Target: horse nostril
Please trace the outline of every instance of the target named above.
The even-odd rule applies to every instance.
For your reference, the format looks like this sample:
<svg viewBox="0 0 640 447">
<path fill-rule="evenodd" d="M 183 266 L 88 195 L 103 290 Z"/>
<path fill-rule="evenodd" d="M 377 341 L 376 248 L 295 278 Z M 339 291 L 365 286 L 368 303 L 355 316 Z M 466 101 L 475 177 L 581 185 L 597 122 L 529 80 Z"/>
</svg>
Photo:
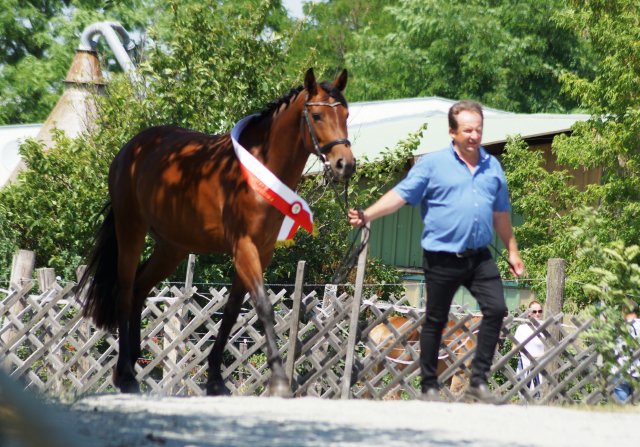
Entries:
<svg viewBox="0 0 640 447">
<path fill-rule="evenodd" d="M 342 172 L 344 169 L 344 160 L 345 159 L 341 158 L 336 161 L 336 170 L 340 172 Z"/>
</svg>

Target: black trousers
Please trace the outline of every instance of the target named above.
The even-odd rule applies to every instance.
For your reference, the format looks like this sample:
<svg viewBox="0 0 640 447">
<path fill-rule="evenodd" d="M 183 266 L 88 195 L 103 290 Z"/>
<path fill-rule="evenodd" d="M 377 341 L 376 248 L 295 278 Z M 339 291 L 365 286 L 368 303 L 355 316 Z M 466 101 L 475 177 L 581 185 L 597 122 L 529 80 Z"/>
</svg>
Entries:
<svg viewBox="0 0 640 447">
<path fill-rule="evenodd" d="M 427 287 L 426 318 L 420 335 L 422 390 L 438 386 L 437 377 L 438 354 L 444 328 L 448 320 L 449 313 L 454 294 L 460 286 L 465 286 L 478 302 L 483 316 L 477 339 L 476 353 L 472 363 L 471 385 L 475 386 L 486 382 L 498 341 L 503 319 L 507 312 L 502 283 L 497 266 L 488 249 L 481 249 L 463 258 L 451 253 L 423 251 L 423 266 Z"/>
</svg>

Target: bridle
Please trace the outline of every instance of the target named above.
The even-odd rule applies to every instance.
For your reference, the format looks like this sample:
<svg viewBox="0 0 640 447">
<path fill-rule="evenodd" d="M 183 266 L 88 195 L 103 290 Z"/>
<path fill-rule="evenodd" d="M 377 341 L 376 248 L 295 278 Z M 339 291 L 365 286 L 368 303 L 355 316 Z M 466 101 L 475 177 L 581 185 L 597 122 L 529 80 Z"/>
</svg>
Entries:
<svg viewBox="0 0 640 447">
<path fill-rule="evenodd" d="M 324 167 L 324 175 L 326 180 L 332 187 L 336 196 L 336 201 L 343 207 L 343 211 L 346 217 L 349 208 L 347 195 L 348 187 L 348 181 L 344 181 L 343 197 L 341 197 L 332 179 L 332 175 L 329 162 L 326 155 L 335 145 L 344 144 L 350 147 L 352 143 L 346 138 L 338 138 L 320 147 L 315 130 L 309 117 L 308 106 L 324 106 L 334 108 L 343 104 L 339 102 L 330 103 L 328 102 L 309 102 L 308 93 L 305 97 L 303 109 L 303 117 L 306 124 L 316 154 L 320 159 Z M 345 280 L 357 261 L 358 257 L 368 242 L 369 236 L 369 229 L 365 226 L 358 229 L 352 242 L 341 262 L 334 273 L 331 284 L 340 284 Z M 358 240 L 362 231 L 366 231 L 362 240 L 358 245 Z"/>
<path fill-rule="evenodd" d="M 350 147 L 351 145 L 350 141 L 346 138 L 338 138 L 322 146 L 320 146 L 315 130 L 310 120 L 308 106 L 324 106 L 334 108 L 343 104 L 339 102 L 332 103 L 326 102 L 308 102 L 308 94 L 306 94 L 303 110 L 303 117 L 307 127 L 313 146 L 314 151 L 323 163 L 326 169 L 329 163 L 326 155 L 335 145 L 344 144 Z"/>
</svg>

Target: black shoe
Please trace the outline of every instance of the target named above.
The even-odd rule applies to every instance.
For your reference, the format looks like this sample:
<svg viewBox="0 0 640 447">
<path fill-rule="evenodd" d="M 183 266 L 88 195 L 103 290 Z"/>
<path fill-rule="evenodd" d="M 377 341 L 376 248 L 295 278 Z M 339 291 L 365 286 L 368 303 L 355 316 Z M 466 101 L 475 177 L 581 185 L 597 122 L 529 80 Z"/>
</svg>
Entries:
<svg viewBox="0 0 640 447">
<path fill-rule="evenodd" d="M 491 392 L 486 384 L 482 383 L 477 385 L 476 386 L 472 385 L 468 387 L 465 393 L 465 397 L 471 398 L 475 401 L 488 404 L 498 405 L 502 403 Z"/>
<path fill-rule="evenodd" d="M 426 390 L 422 392 L 420 397 L 419 398 L 420 400 L 428 402 L 442 402 L 439 392 L 437 388 L 427 388 Z"/>
</svg>

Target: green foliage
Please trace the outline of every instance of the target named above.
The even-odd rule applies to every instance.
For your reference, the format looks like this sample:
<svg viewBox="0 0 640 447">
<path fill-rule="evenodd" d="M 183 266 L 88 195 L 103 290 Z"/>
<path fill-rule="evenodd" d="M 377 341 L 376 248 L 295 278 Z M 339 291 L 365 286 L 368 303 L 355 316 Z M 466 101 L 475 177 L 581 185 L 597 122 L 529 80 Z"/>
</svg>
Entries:
<svg viewBox="0 0 640 447">
<path fill-rule="evenodd" d="M 640 3 L 627 1 L 606 2 L 570 2 L 571 7 L 556 16 L 559 25 L 584 36 L 595 55 L 593 77 L 585 77 L 575 71 L 565 70 L 561 77 L 564 91 L 594 114 L 591 120 L 574 125 L 572 136 L 561 135 L 555 138 L 552 148 L 559 164 L 576 169 L 601 169 L 601 182 L 579 190 L 569 185 L 570 177 L 566 171 L 544 172 L 541 155 L 527 150 L 522 142 L 510 141 L 503 159 L 516 213 L 525 216 L 525 224 L 515 229 L 530 276 L 538 278 L 545 276 L 546 260 L 552 256 L 567 259 L 567 282 L 565 310 L 574 311 L 593 304 L 594 294 L 584 294 L 581 284 L 594 282 L 594 269 L 600 261 L 580 254 L 579 248 L 590 241 L 603 247 L 619 243 L 632 247 L 640 238 L 640 98 L 637 93 L 640 80 L 640 62 L 627 55 L 636 53 L 640 27 L 637 17 L 640 13 Z M 567 231 L 573 227 L 580 229 L 572 235 Z"/>
<path fill-rule="evenodd" d="M 511 196 L 514 214 L 525 216 L 524 222 L 514 229 L 529 278 L 542 278 L 546 276 L 547 262 L 549 258 L 575 259 L 577 248 L 576 241 L 567 235 L 567 229 L 577 225 L 582 219 L 582 214 L 578 212 L 588 199 L 570 184 L 570 175 L 564 170 L 547 171 L 544 167 L 543 152 L 531 150 L 521 138 L 513 137 L 508 140 L 501 161 L 504 167 Z M 569 262 L 566 273 L 568 278 L 565 299 L 568 308 L 581 303 L 585 297 L 578 283 L 583 277 L 585 266 Z M 532 282 L 531 287 L 538 297 L 545 297 L 545 282 Z"/>
<path fill-rule="evenodd" d="M 32 140 L 22 145 L 21 154 L 30 169 L 21 175 L 20 182 L 9 185 L 0 191 L 0 244 L 0 254 L 4 268 L 1 277 L 7 277 L 12 255 L 17 248 L 34 249 L 37 255 L 36 265 L 52 267 L 68 278 L 75 279 L 75 269 L 80 263 L 86 242 L 91 240 L 93 229 L 90 212 L 95 211 L 95 204 L 104 202 L 102 195 L 84 183 L 79 183 L 79 179 L 85 178 L 89 181 L 95 177 L 90 160 L 81 156 L 80 140 L 74 141 L 59 133 L 55 137 L 57 150 L 46 154 L 41 144 Z"/>
<path fill-rule="evenodd" d="M 348 66 L 356 77 L 350 83 L 356 81 L 360 71 L 358 67 L 347 63 L 346 58 L 348 54 L 358 48 L 357 35 L 366 28 L 374 28 L 379 36 L 394 29 L 391 17 L 383 11 L 386 6 L 394 4 L 395 0 L 330 0 L 321 2 L 306 2 L 302 5 L 307 16 L 293 27 L 290 42 L 288 49 L 293 59 L 304 61 L 314 60 L 319 72 L 331 78 L 343 67 Z M 363 99 L 353 95 L 354 89 L 349 87 L 351 100 Z"/>
<path fill-rule="evenodd" d="M 576 7 L 562 19 L 588 38 L 594 51 L 598 55 L 595 79 L 586 79 L 576 73 L 564 72 L 562 78 L 566 91 L 593 113 L 593 118 L 588 122 L 576 125 L 571 138 L 558 138 L 554 145 L 559 162 L 571 166 L 602 167 L 602 184 L 590 188 L 591 203 L 597 203 L 601 214 L 610 224 L 613 234 L 609 240 L 621 239 L 628 244 L 640 241 L 640 136 L 640 61 L 628 55 L 637 53 L 640 36 L 640 24 L 637 19 L 640 12 L 640 5 L 636 1 L 616 1 L 607 2 L 589 2 L 587 6 L 572 2 Z"/>
<path fill-rule="evenodd" d="M 593 304 L 588 308 L 596 320 L 587 334 L 587 340 L 593 343 L 603 359 L 604 380 L 612 372 L 617 372 L 627 380 L 633 380 L 629 375 L 630 363 L 620 367 L 619 361 L 621 357 L 629 359 L 640 346 L 639 340 L 630 333 L 629 324 L 624 317 L 640 300 L 640 246 L 636 245 L 627 246 L 621 241 L 614 241 L 604 245 L 595 239 L 586 239 L 580 253 L 581 256 L 591 259 L 594 266 L 589 269 L 594 275 L 593 281 L 584 285 L 585 293 L 590 297 Z"/>
<path fill-rule="evenodd" d="M 97 99 L 99 113 L 95 128 L 91 135 L 72 141 L 58 134 L 55 147 L 46 153 L 35 141 L 22 146 L 21 151 L 29 170 L 22 174 L 18 182 L 0 191 L 0 254 L 3 268 L 0 277 L 8 277 L 12 253 L 19 248 L 35 250 L 37 255 L 37 265 L 54 267 L 63 277 L 75 280 L 74 270 L 91 246 L 93 227 L 107 198 L 106 178 L 109 165 L 115 154 L 126 141 L 141 130 L 155 124 L 173 123 L 209 132 L 228 130 L 232 123 L 247 113 L 258 111 L 267 103 L 280 95 L 291 82 L 283 73 L 284 62 L 279 57 L 280 42 L 262 37 L 272 8 L 280 7 L 261 2 L 250 13 L 245 6 L 234 11 L 232 4 L 224 7 L 213 1 L 182 6 L 177 2 L 172 2 L 173 12 L 169 40 L 159 40 L 149 50 L 144 62 L 140 64 L 141 84 L 133 86 L 123 76 L 112 76 L 105 97 Z M 137 94 L 144 88 L 144 96 Z"/>
<path fill-rule="evenodd" d="M 569 98 L 560 94 L 561 87 L 556 75 L 561 68 L 585 75 L 589 74 L 589 53 L 578 33 L 557 24 L 550 16 L 564 7 L 565 0 L 548 0 L 533 2 L 518 2 L 517 6 L 508 1 L 475 0 L 462 3 L 431 0 L 400 0 L 384 10 L 383 15 L 393 17 L 393 30 L 381 35 L 374 23 L 356 34 L 355 49 L 346 55 L 347 65 L 358 68 L 359 77 L 354 84 L 353 98 L 369 100 L 387 98 L 437 95 L 452 98 L 473 98 L 493 107 L 522 112 L 559 111 L 573 108 L 576 104 Z"/>
<path fill-rule="evenodd" d="M 99 2 L 92 0 L 54 0 L 45 2 L 33 0 L 0 0 L 0 54 L 0 98 L 2 98 L 0 110 L 0 124 L 11 124 L 43 121 L 54 106 L 63 88 L 63 82 L 74 54 L 72 50 L 78 46 L 81 33 L 86 26 L 97 21 L 117 21 L 130 31 L 141 30 L 153 16 L 152 11 L 156 10 L 149 0 L 134 0 Z M 107 61 L 104 68 L 110 71 L 120 71 L 114 61 Z"/>
<path fill-rule="evenodd" d="M 301 82 L 301 73 L 286 75 L 287 60 L 282 58 L 282 42 L 273 33 L 281 2 L 206 3 L 170 1 L 171 15 L 164 29 L 173 30 L 170 34 L 154 30 L 148 32 L 155 44 L 149 47 L 138 67 L 140 83 L 133 86 L 125 76 L 112 76 L 104 97 L 96 98 L 99 112 L 95 129 L 87 136 L 72 141 L 59 134 L 54 148 L 46 153 L 36 141 L 22 146 L 22 155 L 30 169 L 22 174 L 19 182 L 0 191 L 0 253 L 3 269 L 1 276 L 7 277 L 12 254 L 18 248 L 35 250 L 38 257 L 36 265 L 54 267 L 59 274 L 70 280 L 75 280 L 75 269 L 91 246 L 93 228 L 100 218 L 100 211 L 107 199 L 106 175 L 112 159 L 123 144 L 142 129 L 157 124 L 174 124 L 211 133 L 228 131 L 239 118 L 262 109 L 270 102 Z M 301 187 L 303 197 L 309 197 L 313 204 L 318 230 L 316 237 L 299 232 L 294 246 L 278 248 L 266 279 L 272 283 L 292 283 L 299 258 L 307 260 L 308 281 L 327 281 L 346 250 L 351 230 L 336 198 L 330 193 L 320 197 L 317 192 L 319 177 L 309 177 Z M 362 166 L 353 186 L 368 173 L 379 189 L 382 185 L 381 179 L 388 181 L 388 173 L 399 169 L 419 140 L 414 137 L 396 152 L 388 151 L 379 167 Z M 199 258 L 196 281 L 229 281 L 231 272 L 229 259 L 219 254 Z M 373 260 L 369 274 L 377 281 L 397 282 L 397 275 L 393 269 Z M 349 198 L 362 204 L 362 195 L 351 185 Z M 176 278 L 183 279 L 183 272 L 178 270 Z"/>
<path fill-rule="evenodd" d="M 325 184 L 322 176 L 307 176 L 299 187 L 300 194 L 310 203 L 317 228 L 313 236 L 301 231 L 296 234 L 294 245 L 283 245 L 276 248 L 271 268 L 267 272 L 267 282 L 294 283 L 297 261 L 303 258 L 306 262 L 306 281 L 313 283 L 325 283 L 330 281 L 335 271 L 341 264 L 355 234 L 348 223 L 343 197 L 331 191 L 332 187 Z M 365 157 L 359 160 L 358 168 L 348 186 L 348 207 L 362 207 L 369 203 L 372 197 L 376 197 L 392 186 L 397 174 L 403 170 L 407 161 L 417 148 L 423 130 L 422 128 L 402 141 L 394 148 L 385 150 L 378 159 L 371 161 Z M 400 282 L 399 274 L 395 268 L 382 264 L 379 260 L 368 259 L 366 283 L 395 284 Z M 382 295 L 395 291 L 387 288 L 375 291 Z M 348 279 L 353 283 L 355 274 L 355 268 Z"/>
</svg>

